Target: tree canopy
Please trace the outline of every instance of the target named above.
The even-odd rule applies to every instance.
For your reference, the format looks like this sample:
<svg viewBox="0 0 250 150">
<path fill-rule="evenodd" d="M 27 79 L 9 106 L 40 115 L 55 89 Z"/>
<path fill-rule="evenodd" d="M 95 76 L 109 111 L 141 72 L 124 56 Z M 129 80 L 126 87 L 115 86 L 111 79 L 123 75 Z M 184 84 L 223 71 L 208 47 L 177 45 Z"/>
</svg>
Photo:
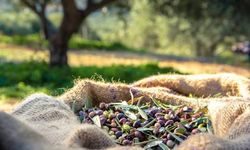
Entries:
<svg viewBox="0 0 250 150">
<path fill-rule="evenodd" d="M 172 34 L 178 35 L 182 34 L 182 38 L 186 38 L 187 41 L 193 44 L 197 55 L 201 55 L 204 56 L 209 55 L 213 55 L 216 49 L 220 43 L 227 43 L 244 40 L 248 39 L 250 35 L 248 28 L 250 24 L 250 1 L 246 0 L 199 0 L 194 2 L 193 0 L 187 0 L 183 1 L 177 0 L 156 0 L 150 2 L 154 7 L 156 12 L 169 18 L 177 17 L 179 21 L 176 21 L 176 28 Z M 183 21 L 187 23 L 186 27 L 182 28 L 180 26 Z M 177 38 L 177 35 L 172 37 Z M 193 37 L 189 38 L 186 37 Z"/>
</svg>

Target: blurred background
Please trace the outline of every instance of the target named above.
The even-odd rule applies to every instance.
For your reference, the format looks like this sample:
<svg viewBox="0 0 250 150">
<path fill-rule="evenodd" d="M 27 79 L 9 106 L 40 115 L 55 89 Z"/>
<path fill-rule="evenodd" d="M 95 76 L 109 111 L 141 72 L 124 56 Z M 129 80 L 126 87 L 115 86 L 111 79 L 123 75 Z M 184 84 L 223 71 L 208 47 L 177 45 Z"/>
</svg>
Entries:
<svg viewBox="0 0 250 150">
<path fill-rule="evenodd" d="M 85 78 L 100 80 L 130 83 L 141 78 L 161 73 L 195 74 L 202 73 L 210 73 L 229 72 L 238 74 L 243 76 L 250 77 L 250 4 L 249 0 L 204 0 L 200 1 L 188 0 L 183 1 L 178 0 L 65 0 L 0 0 L 0 109 L 8 110 L 28 95 L 35 92 L 42 92 L 56 96 L 73 86 L 74 79 Z"/>
</svg>

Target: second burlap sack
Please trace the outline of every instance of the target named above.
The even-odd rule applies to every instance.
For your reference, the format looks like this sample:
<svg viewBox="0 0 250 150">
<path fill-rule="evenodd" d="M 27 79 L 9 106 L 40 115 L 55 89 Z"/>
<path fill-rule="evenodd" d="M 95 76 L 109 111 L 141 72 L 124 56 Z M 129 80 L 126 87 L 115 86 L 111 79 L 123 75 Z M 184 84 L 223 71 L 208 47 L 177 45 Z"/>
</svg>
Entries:
<svg viewBox="0 0 250 150">
<path fill-rule="evenodd" d="M 46 96 L 42 98 L 38 96 L 31 97 L 25 102 L 15 109 L 12 114 L 44 136 L 53 144 L 65 144 L 65 141 L 75 141 L 68 146 L 76 145 L 83 142 L 76 142 L 80 139 L 74 140 L 74 134 L 72 137 L 72 130 L 80 126 L 70 108 L 74 107 L 74 111 L 80 110 L 84 105 L 87 100 L 92 100 L 93 104 L 97 104 L 101 102 L 116 102 L 122 100 L 128 101 L 133 97 L 137 97 L 144 96 L 146 101 L 147 98 L 156 98 L 164 102 L 175 105 L 189 105 L 195 107 L 199 107 L 208 105 L 209 112 L 214 130 L 214 135 L 202 134 L 189 137 L 185 142 L 180 145 L 177 149 L 247 149 L 250 145 L 249 141 L 250 139 L 250 110 L 250 81 L 246 78 L 232 74 L 219 74 L 215 75 L 159 75 L 143 79 L 130 85 L 124 84 L 96 82 L 89 80 L 78 81 L 74 87 L 58 98 L 53 103 L 47 96 L 47 101 L 43 103 Z M 102 143 L 104 148 L 113 144 L 105 134 L 96 129 L 96 134 L 103 134 L 108 144 Z M 36 98 L 36 105 L 31 105 Z M 78 135 L 80 132 L 73 132 Z"/>
</svg>

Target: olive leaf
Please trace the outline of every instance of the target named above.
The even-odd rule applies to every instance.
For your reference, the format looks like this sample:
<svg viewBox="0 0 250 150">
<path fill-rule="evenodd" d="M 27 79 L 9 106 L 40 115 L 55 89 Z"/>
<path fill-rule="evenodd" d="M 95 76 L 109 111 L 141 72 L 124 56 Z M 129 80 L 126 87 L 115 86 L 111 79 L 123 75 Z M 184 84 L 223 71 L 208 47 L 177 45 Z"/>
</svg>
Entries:
<svg viewBox="0 0 250 150">
<path fill-rule="evenodd" d="M 207 125 L 207 129 L 208 133 L 213 134 L 213 129 L 212 128 L 211 121 L 208 121 Z"/>
<path fill-rule="evenodd" d="M 156 146 L 160 144 L 161 142 L 162 144 L 162 140 L 155 140 L 157 141 L 153 141 L 147 144 L 142 148 L 147 149 L 148 149 Z"/>
<path fill-rule="evenodd" d="M 101 124 L 100 117 L 97 115 L 93 117 L 92 120 L 94 123 L 96 125 L 101 128 Z"/>
<path fill-rule="evenodd" d="M 138 128 L 135 130 L 143 132 L 148 131 L 153 131 L 153 129 L 151 128 L 146 128 L 140 127 L 142 128 Z"/>
<path fill-rule="evenodd" d="M 71 109 L 73 112 L 77 112 L 75 110 L 76 101 L 74 99 Z"/>
<path fill-rule="evenodd" d="M 125 114 L 126 116 L 133 120 L 137 120 L 137 116 L 132 112 L 130 111 L 126 111 Z"/>
<path fill-rule="evenodd" d="M 141 108 L 137 106 L 138 111 L 141 116 L 143 119 L 148 120 L 148 116 L 147 115 Z"/>
<path fill-rule="evenodd" d="M 179 137 L 174 134 L 167 129 L 165 129 L 170 135 L 174 137 L 177 141 L 181 143 L 182 142 L 184 141 Z"/>
<path fill-rule="evenodd" d="M 162 150 L 171 150 L 168 146 L 163 143 L 160 143 L 159 146 Z"/>
<path fill-rule="evenodd" d="M 85 107 L 86 109 L 93 108 L 92 100 L 89 98 L 87 98 L 85 102 Z"/>
<path fill-rule="evenodd" d="M 157 121 L 155 120 L 157 119 L 153 119 L 153 120 L 144 126 L 145 128 L 150 126 Z"/>
</svg>

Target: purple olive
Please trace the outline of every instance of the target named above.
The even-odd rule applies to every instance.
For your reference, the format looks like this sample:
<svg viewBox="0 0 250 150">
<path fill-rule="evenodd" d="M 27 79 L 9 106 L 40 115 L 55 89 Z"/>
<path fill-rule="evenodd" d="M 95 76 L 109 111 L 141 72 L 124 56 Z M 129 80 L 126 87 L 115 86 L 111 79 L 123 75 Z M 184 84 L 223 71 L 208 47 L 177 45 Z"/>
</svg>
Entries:
<svg viewBox="0 0 250 150">
<path fill-rule="evenodd" d="M 166 145 L 170 148 L 173 148 L 175 144 L 172 140 L 167 140 L 167 141 Z"/>
<path fill-rule="evenodd" d="M 164 144 L 167 144 L 168 139 L 167 138 L 163 138 L 162 140 Z"/>
<path fill-rule="evenodd" d="M 120 124 L 125 124 L 127 121 L 127 119 L 125 118 L 121 118 L 119 121 Z"/>
<path fill-rule="evenodd" d="M 139 131 L 135 131 L 134 133 L 135 137 L 138 137 L 139 139 L 143 138 L 143 136 L 141 132 Z"/>
<path fill-rule="evenodd" d="M 88 113 L 93 112 L 91 111 L 95 111 L 91 108 L 87 110 Z"/>
<path fill-rule="evenodd" d="M 102 103 L 99 104 L 99 108 L 103 110 L 107 109 L 106 108 L 106 104 L 102 102 Z"/>
<path fill-rule="evenodd" d="M 161 113 L 157 113 L 156 112 L 155 117 L 159 117 L 164 115 Z"/>
<path fill-rule="evenodd" d="M 152 108 L 152 109 L 148 111 L 150 112 L 148 112 L 150 116 L 153 116 L 151 117 L 155 116 L 155 115 L 158 111 L 158 109 Z"/>
<path fill-rule="evenodd" d="M 113 122 L 109 125 L 113 128 L 117 127 L 116 123 L 114 122 Z"/>
<path fill-rule="evenodd" d="M 136 128 L 141 127 L 141 122 L 142 121 L 138 120 L 133 123 L 133 127 Z"/>
<path fill-rule="evenodd" d="M 158 115 L 157 120 L 165 120 L 163 116 L 159 116 Z"/>
<path fill-rule="evenodd" d="M 121 137 L 123 133 L 121 132 L 123 131 L 116 131 L 115 134 L 117 138 Z"/>
<path fill-rule="evenodd" d="M 180 118 L 177 116 L 176 116 L 172 119 L 176 122 L 180 122 Z"/>
<path fill-rule="evenodd" d="M 119 130 L 116 128 L 111 128 L 111 131 L 117 132 Z"/>
<path fill-rule="evenodd" d="M 106 118 L 102 117 L 100 117 L 100 121 L 103 126 L 107 120 Z"/>
<path fill-rule="evenodd" d="M 94 112 L 98 115 L 102 115 L 103 113 L 103 111 L 101 110 L 97 110 Z"/>
<path fill-rule="evenodd" d="M 89 113 L 89 117 L 92 118 L 97 114 L 93 111 Z"/>
<path fill-rule="evenodd" d="M 190 119 L 191 117 L 191 115 L 189 114 L 184 114 L 183 117 L 185 119 Z"/>
<path fill-rule="evenodd" d="M 131 141 L 130 141 L 126 139 L 124 139 L 122 143 L 122 145 L 127 145 L 131 144 Z"/>
<path fill-rule="evenodd" d="M 83 111 L 79 111 L 79 116 L 84 116 L 85 114 L 85 112 Z"/>
<path fill-rule="evenodd" d="M 157 123 L 158 123 L 162 126 L 166 125 L 165 124 L 165 121 L 161 120 L 158 120 Z"/>
<path fill-rule="evenodd" d="M 161 124 L 157 122 L 157 124 L 156 122 L 154 126 L 156 130 L 157 129 L 158 129 L 158 131 L 161 126 Z"/>
<path fill-rule="evenodd" d="M 171 134 L 167 134 L 167 139 L 170 140 L 174 140 L 175 139 Z"/>
<path fill-rule="evenodd" d="M 128 134 L 125 138 L 125 139 L 130 140 L 134 139 L 133 138 L 133 135 L 132 134 Z"/>
<path fill-rule="evenodd" d="M 118 113 L 116 117 L 120 120 L 121 118 L 125 117 L 124 113 Z"/>
</svg>

